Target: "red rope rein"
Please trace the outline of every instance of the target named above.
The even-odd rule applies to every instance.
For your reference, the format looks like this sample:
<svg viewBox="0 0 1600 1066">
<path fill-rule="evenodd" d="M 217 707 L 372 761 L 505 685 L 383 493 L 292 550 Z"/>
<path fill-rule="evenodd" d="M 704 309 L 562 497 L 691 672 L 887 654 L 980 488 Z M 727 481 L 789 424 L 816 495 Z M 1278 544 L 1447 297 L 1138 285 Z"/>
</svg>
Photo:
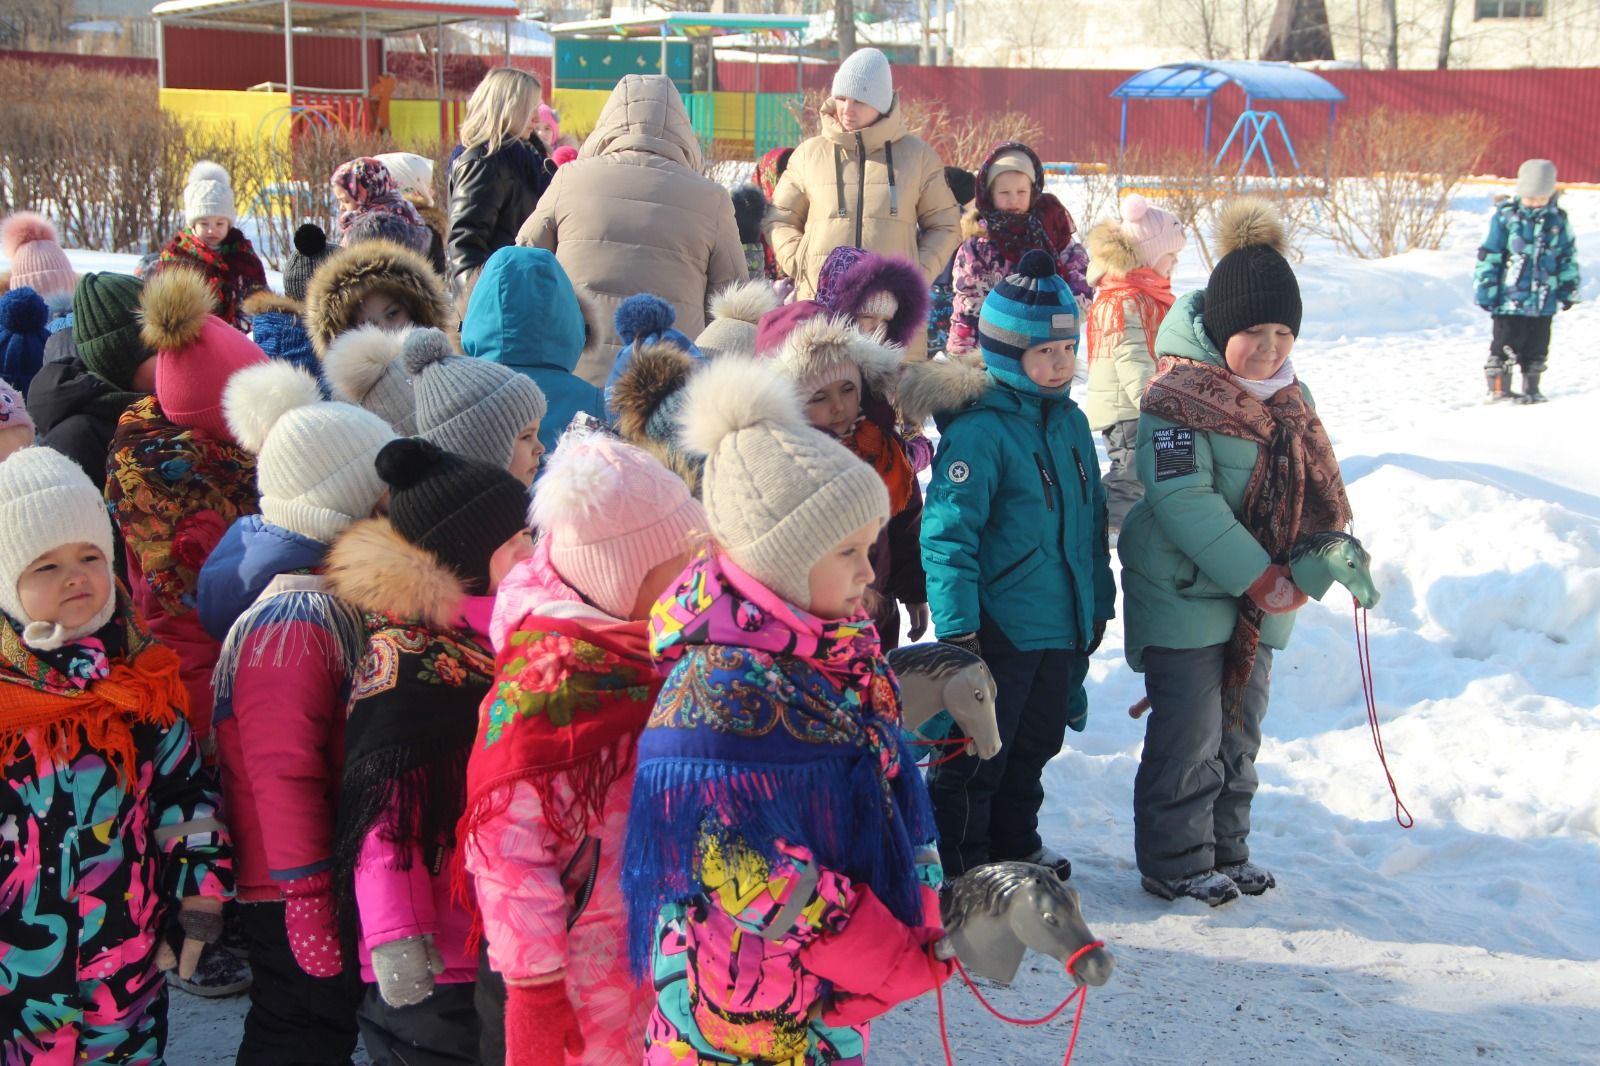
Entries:
<svg viewBox="0 0 1600 1066">
<path fill-rule="evenodd" d="M 1362 609 L 1358 600 L 1353 599 L 1353 604 L 1358 660 L 1367 712 L 1369 730 L 1382 767 L 1385 778 L 1395 804 L 1395 820 L 1404 829 L 1410 830 L 1415 825 L 1413 817 L 1399 796 L 1396 783 L 1388 765 L 1382 737 L 1376 702 L 1368 628 L 1368 612 Z"/>
<path fill-rule="evenodd" d="M 1016 1018 L 1003 1013 L 993 1006 L 983 994 L 958 958 L 953 958 L 955 968 L 981 1005 L 992 1015 L 1006 1024 L 1027 1027 L 1042 1026 L 1054 1020 L 1076 999 L 1077 1004 L 1071 1033 L 1062 1066 L 1070 1066 L 1080 1029 L 1087 998 L 1087 985 L 1078 986 L 1054 1009 L 1044 1016 L 1032 1019 Z M 942 983 L 936 983 L 935 988 L 941 1040 L 947 1066 L 954 1066 L 954 1060 L 949 1041 Z M 1066 962 L 1065 967 L 1069 976 L 1074 975 L 1074 966 L 1085 954 L 1104 946 L 1104 942 L 1096 940 L 1085 945 L 1073 953 Z"/>
<path fill-rule="evenodd" d="M 924 747 L 949 747 L 953 749 L 950 753 L 917 764 L 919 768 L 925 769 L 942 765 L 962 756 L 965 752 L 966 746 L 971 742 L 969 738 L 961 737 L 957 738 L 932 739 L 916 738 L 910 740 L 912 744 Z"/>
</svg>

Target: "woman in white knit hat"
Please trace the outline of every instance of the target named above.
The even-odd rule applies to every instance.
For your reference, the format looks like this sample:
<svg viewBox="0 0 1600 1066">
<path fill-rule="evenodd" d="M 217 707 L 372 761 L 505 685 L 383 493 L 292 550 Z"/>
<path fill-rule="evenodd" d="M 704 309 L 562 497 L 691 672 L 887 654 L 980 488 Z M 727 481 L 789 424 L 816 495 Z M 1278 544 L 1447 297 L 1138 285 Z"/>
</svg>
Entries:
<svg viewBox="0 0 1600 1066">
<path fill-rule="evenodd" d="M 214 161 L 200 161 L 191 169 L 184 191 L 185 226 L 162 249 L 159 262 L 162 270 L 176 264 L 198 270 L 207 280 L 217 304 L 216 314 L 230 325 L 247 332 L 250 326 L 241 306 L 250 294 L 268 287 L 264 266 L 247 238 L 235 226 L 237 214 L 231 181 L 226 170 Z"/>
<path fill-rule="evenodd" d="M 689 384 L 682 418 L 685 444 L 707 455 L 702 494 L 713 545 L 692 562 L 652 611 L 651 653 L 671 669 L 639 744 L 623 877 L 634 977 L 653 976 L 657 993 L 645 1060 L 684 1063 L 862 1061 L 870 1020 L 943 981 L 949 972 L 935 888 L 934 816 L 913 755 L 900 736 L 898 694 L 863 602 L 872 571 L 866 557 L 890 513 L 888 493 L 877 472 L 805 421 L 792 383 L 759 364 L 723 358 L 700 373 Z M 710 1045 L 718 1055 L 701 1058 L 691 1049 Z"/>
</svg>

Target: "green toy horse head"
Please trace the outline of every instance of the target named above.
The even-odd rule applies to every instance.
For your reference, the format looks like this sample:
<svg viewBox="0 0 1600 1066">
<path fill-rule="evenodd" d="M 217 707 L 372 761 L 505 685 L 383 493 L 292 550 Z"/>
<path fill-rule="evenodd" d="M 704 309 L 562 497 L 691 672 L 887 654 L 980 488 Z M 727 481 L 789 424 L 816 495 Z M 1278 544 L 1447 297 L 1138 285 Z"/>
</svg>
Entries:
<svg viewBox="0 0 1600 1066">
<path fill-rule="evenodd" d="M 1289 565 L 1295 584 L 1311 598 L 1320 599 L 1335 581 L 1345 586 L 1363 609 L 1372 609 L 1380 598 L 1370 571 L 1371 557 L 1358 540 L 1347 532 L 1331 531 L 1308 534 L 1300 537 L 1291 550 Z"/>
</svg>

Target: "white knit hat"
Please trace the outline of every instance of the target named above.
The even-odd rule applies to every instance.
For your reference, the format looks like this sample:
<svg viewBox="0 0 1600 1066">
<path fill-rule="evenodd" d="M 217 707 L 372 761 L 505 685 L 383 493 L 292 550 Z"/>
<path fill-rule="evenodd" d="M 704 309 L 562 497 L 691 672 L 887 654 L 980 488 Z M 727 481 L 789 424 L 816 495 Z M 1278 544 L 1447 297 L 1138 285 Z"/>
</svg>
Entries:
<svg viewBox="0 0 1600 1066">
<path fill-rule="evenodd" d="M 428 207 L 433 205 L 433 193 L 432 188 L 434 165 L 432 160 L 419 154 L 407 152 L 382 153 L 373 157 L 384 164 L 400 192 L 419 196 Z"/>
<path fill-rule="evenodd" d="M 370 516 L 385 488 L 374 464 L 378 452 L 397 435 L 379 416 L 348 403 L 323 401 L 316 379 L 301 368 L 277 360 L 236 373 L 229 381 L 224 397 L 224 411 L 234 439 L 257 456 L 257 476 L 262 516 L 275 525 L 328 545 L 354 522 Z"/>
<path fill-rule="evenodd" d="M 889 498 L 882 479 L 868 464 L 806 421 L 792 382 L 765 365 L 737 357 L 723 357 L 700 372 L 688 383 L 681 422 L 684 445 L 706 456 L 701 492 L 711 533 L 736 564 L 790 603 L 803 607 L 809 604 L 811 568 L 850 534 L 870 522 L 889 518 Z"/>
<path fill-rule="evenodd" d="M 504 469 L 510 466 L 517 438 L 530 423 L 544 418 L 548 406 L 542 390 L 528 377 L 502 364 L 456 354 L 443 331 L 430 328 L 413 329 L 403 341 L 401 358 L 407 372 L 412 376 L 416 410 L 415 434 L 446 450 Z"/>
<path fill-rule="evenodd" d="M 887 113 L 892 109 L 894 101 L 894 89 L 889 61 L 882 51 L 870 47 L 857 50 L 840 65 L 832 83 L 831 96 L 844 97 L 862 101 L 881 113 Z"/>
<path fill-rule="evenodd" d="M 36 446 L 19 450 L 0 464 L 0 610 L 24 626 L 23 641 L 36 649 L 50 650 L 101 629 L 115 612 L 116 596 L 111 594 L 93 621 L 77 630 L 63 630 L 61 626 L 32 619 L 22 607 L 17 582 L 30 564 L 43 555 L 67 544 L 90 543 L 103 553 L 109 578 L 112 565 L 113 536 L 110 519 L 101 492 L 75 462 L 48 447 Z"/>
<path fill-rule="evenodd" d="M 192 224 L 202 217 L 221 216 L 232 222 L 236 219 L 235 203 L 229 175 L 223 167 L 213 161 L 202 161 L 195 164 L 189 174 L 184 191 L 185 218 L 187 223 Z"/>
<path fill-rule="evenodd" d="M 375 325 L 365 325 L 342 333 L 331 343 L 323 359 L 323 371 L 335 399 L 354 404 L 376 415 L 387 423 L 401 436 L 412 436 L 416 431 L 416 403 L 412 378 L 406 373 L 401 357 L 402 347 L 412 328 L 396 332 L 386 331 Z"/>
</svg>

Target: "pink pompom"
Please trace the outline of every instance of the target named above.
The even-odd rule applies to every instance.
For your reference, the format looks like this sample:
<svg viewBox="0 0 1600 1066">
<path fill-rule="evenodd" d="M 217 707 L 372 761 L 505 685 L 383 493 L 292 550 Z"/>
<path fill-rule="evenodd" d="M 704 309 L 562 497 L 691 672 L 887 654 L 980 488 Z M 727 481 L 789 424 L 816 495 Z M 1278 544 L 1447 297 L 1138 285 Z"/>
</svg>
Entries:
<svg viewBox="0 0 1600 1066">
<path fill-rule="evenodd" d="M 1131 193 L 1122 200 L 1121 212 L 1124 222 L 1137 223 L 1145 217 L 1149 207 L 1148 203 L 1142 195 L 1135 193 Z"/>
<path fill-rule="evenodd" d="M 578 157 L 578 151 L 569 145 L 563 145 L 556 148 L 552 155 L 552 160 L 557 166 L 561 166 L 576 160 Z"/>
<path fill-rule="evenodd" d="M 54 225 L 43 216 L 30 212 L 20 212 L 12 215 L 0 224 L 0 254 L 9 259 L 14 257 L 23 245 L 37 241 L 58 242 L 58 236 Z"/>
</svg>

